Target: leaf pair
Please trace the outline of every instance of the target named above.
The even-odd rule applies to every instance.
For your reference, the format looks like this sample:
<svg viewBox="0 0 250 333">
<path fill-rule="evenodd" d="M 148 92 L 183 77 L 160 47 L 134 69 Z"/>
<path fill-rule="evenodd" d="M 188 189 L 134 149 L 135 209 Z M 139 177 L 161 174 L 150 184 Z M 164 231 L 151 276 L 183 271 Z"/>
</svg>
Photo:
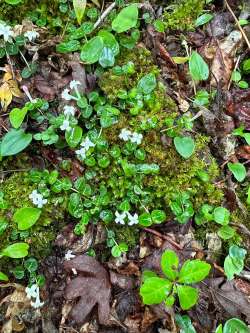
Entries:
<svg viewBox="0 0 250 333">
<path fill-rule="evenodd" d="M 207 263 L 200 260 L 187 260 L 183 265 L 180 271 L 178 271 L 179 259 L 175 252 L 167 249 L 163 254 L 161 260 L 161 267 L 163 272 L 167 279 L 159 277 L 153 272 L 147 272 L 144 276 L 144 281 L 140 289 L 140 293 L 143 299 L 144 304 L 158 304 L 165 300 L 166 306 L 172 306 L 175 300 L 175 294 L 177 293 L 181 307 L 184 311 L 190 308 L 198 301 L 198 290 L 185 284 L 193 284 L 202 281 L 209 273 L 211 266 Z"/>
</svg>

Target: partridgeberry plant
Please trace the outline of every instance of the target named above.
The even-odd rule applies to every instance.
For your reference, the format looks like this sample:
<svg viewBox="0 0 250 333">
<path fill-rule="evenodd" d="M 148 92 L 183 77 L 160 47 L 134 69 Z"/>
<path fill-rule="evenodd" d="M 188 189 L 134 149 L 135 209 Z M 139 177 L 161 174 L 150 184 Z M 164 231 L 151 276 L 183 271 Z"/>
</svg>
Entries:
<svg viewBox="0 0 250 333">
<path fill-rule="evenodd" d="M 140 294 L 143 300 L 143 303 L 148 305 L 153 304 L 157 304 L 164 302 L 167 307 L 172 306 L 176 300 L 176 296 L 178 296 L 180 305 L 183 310 L 188 310 L 198 302 L 198 290 L 190 285 L 192 285 L 201 281 L 207 277 L 211 268 L 210 264 L 207 263 L 198 259 L 190 260 L 185 261 L 181 268 L 179 270 L 179 259 L 175 252 L 171 250 L 166 250 L 161 257 L 161 265 L 162 271 L 165 277 L 159 277 L 153 272 L 149 271 L 145 271 L 143 275 L 143 282 L 140 289 Z"/>
</svg>

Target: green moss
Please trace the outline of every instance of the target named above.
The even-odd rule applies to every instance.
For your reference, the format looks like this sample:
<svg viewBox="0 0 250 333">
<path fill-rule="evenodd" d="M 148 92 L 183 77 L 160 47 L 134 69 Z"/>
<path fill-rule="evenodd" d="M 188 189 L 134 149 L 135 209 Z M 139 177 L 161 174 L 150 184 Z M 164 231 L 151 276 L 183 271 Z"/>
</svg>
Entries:
<svg viewBox="0 0 250 333">
<path fill-rule="evenodd" d="M 122 242 L 124 242 L 128 245 L 129 249 L 134 249 L 137 244 L 138 244 L 139 240 L 139 234 L 137 229 L 130 226 L 120 226 L 116 225 L 112 228 L 114 231 L 116 236 L 116 240 L 118 244 Z"/>
<path fill-rule="evenodd" d="M 34 256 L 40 260 L 49 254 L 51 247 L 51 242 L 55 239 L 57 231 L 64 225 L 64 214 L 66 207 L 66 199 L 63 204 L 56 205 L 56 198 L 50 197 L 47 204 L 43 207 L 41 216 L 35 225 L 31 228 L 25 231 L 19 231 L 15 222 L 12 221 L 12 217 L 16 210 L 23 207 L 31 207 L 33 206 L 29 198 L 30 193 L 36 188 L 29 183 L 26 172 L 17 172 L 5 179 L 0 190 L 4 193 L 4 199 L 8 206 L 0 212 L 0 220 L 4 220 L 8 222 L 8 228 L 0 235 L 1 249 L 17 241 L 24 241 L 30 244 L 30 255 Z M 14 262 L 10 259 L 10 265 Z M 1 267 L 2 260 L 0 264 Z"/>
<path fill-rule="evenodd" d="M 178 30 L 193 30 L 194 27 L 194 23 L 198 16 L 202 13 L 205 2 L 204 0 L 174 0 L 171 5 L 167 7 L 167 9 L 164 14 L 164 23 L 167 29 Z"/>
</svg>

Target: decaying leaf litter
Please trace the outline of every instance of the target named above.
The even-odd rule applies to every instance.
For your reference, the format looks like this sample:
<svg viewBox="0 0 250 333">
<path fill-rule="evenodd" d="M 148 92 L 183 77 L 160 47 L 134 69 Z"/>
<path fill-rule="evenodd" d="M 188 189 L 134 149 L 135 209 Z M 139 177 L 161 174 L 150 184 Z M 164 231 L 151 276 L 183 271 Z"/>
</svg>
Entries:
<svg viewBox="0 0 250 333">
<path fill-rule="evenodd" d="M 249 332 L 250 317 L 249 304 L 249 207 L 250 203 L 249 170 L 250 89 L 249 84 L 250 62 L 250 8 L 247 1 L 230 0 L 220 1 L 174 0 L 167 3 L 143 2 L 138 3 L 119 1 L 113 3 L 58 0 L 52 3 L 48 1 L 5 0 L 0 5 L 0 63 L 1 74 L 0 97 L 0 177 L 0 276 L 1 332 L 162 332 Z"/>
</svg>

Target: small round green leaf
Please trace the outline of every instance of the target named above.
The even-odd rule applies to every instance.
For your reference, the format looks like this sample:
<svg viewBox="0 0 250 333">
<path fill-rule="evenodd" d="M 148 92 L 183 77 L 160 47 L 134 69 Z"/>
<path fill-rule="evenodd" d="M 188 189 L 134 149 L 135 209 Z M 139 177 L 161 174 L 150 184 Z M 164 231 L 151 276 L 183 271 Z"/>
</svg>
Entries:
<svg viewBox="0 0 250 333">
<path fill-rule="evenodd" d="M 18 229 L 21 230 L 26 230 L 33 226 L 37 221 L 39 218 L 41 214 L 41 210 L 37 208 L 30 207 L 26 207 L 24 208 L 18 209 L 13 216 L 13 220 L 18 224 Z"/>
<path fill-rule="evenodd" d="M 157 277 L 150 277 L 152 278 L 147 278 L 143 284 L 140 289 L 140 295 L 141 295 L 143 299 L 143 303 L 148 305 L 161 303 L 167 296 L 171 290 L 172 284 L 171 282 L 165 279 Z"/>
<path fill-rule="evenodd" d="M 142 226 L 146 227 L 152 225 L 153 221 L 152 221 L 150 213 L 144 213 L 140 215 L 139 218 L 139 224 Z"/>
<path fill-rule="evenodd" d="M 177 292 L 181 308 L 184 310 L 188 310 L 189 309 L 197 303 L 198 297 L 198 290 L 192 287 L 188 286 L 177 285 Z"/>
<path fill-rule="evenodd" d="M 247 175 L 246 169 L 244 165 L 240 163 L 230 163 L 229 161 L 228 166 L 229 170 L 232 172 L 237 181 L 242 182 L 246 177 L 246 173 Z"/>
<path fill-rule="evenodd" d="M 174 140 L 174 144 L 177 151 L 183 158 L 188 159 L 194 152 L 195 148 L 195 144 L 194 140 L 190 137 L 175 137 Z"/>
<path fill-rule="evenodd" d="M 82 61 L 88 64 L 92 64 L 98 61 L 103 49 L 104 45 L 103 40 L 100 36 L 96 36 L 88 41 L 89 42 L 85 43 L 81 50 L 81 52 L 80 57 Z"/>
<path fill-rule="evenodd" d="M 216 209 L 215 207 L 213 214 L 215 222 L 222 225 L 227 225 L 229 223 L 230 213 L 227 208 L 221 207 L 217 207 Z"/>
<path fill-rule="evenodd" d="M 116 31 L 118 33 L 124 32 L 130 29 L 135 27 L 137 23 L 138 17 L 138 8 L 137 4 L 132 4 L 122 9 L 115 19 L 112 22 L 112 29 Z"/>
<path fill-rule="evenodd" d="M 3 250 L 1 251 L 1 255 L 4 256 L 11 257 L 9 258 L 14 258 L 19 259 L 17 258 L 22 258 L 28 255 L 28 254 L 29 245 L 26 243 L 19 242 L 21 243 L 16 243 L 9 246 Z"/>
</svg>

